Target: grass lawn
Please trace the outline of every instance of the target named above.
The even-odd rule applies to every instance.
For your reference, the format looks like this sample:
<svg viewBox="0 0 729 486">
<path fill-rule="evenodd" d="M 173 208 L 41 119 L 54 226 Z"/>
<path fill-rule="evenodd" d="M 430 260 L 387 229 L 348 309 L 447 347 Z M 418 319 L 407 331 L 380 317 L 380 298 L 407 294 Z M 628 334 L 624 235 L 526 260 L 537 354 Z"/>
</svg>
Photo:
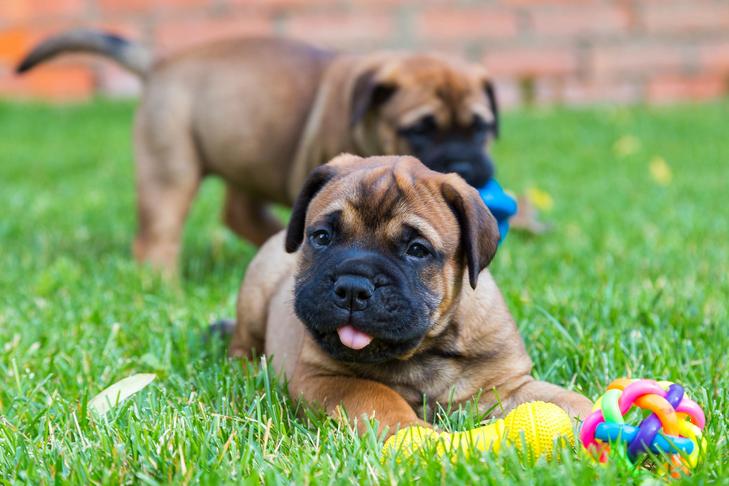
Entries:
<svg viewBox="0 0 729 486">
<path fill-rule="evenodd" d="M 101 102 L 67 107 L 0 103 L 0 484 L 27 483 L 297 483 L 475 483 L 608 484 L 635 478 L 619 461 L 600 468 L 580 454 L 567 454 L 560 463 L 521 464 L 513 453 L 497 457 L 477 456 L 454 463 L 420 456 L 413 464 L 380 463 L 378 439 L 373 435 L 360 439 L 321 415 L 296 408 L 267 367 L 227 361 L 219 346 L 201 339 L 209 321 L 233 314 L 237 289 L 254 249 L 231 235 L 219 222 L 223 185 L 213 179 L 205 183 L 186 230 L 182 283 L 168 284 L 134 263 L 129 250 L 135 223 L 130 127 L 133 104 Z M 595 399 L 612 379 L 625 375 L 668 379 L 684 384 L 707 412 L 708 455 L 692 478 L 697 482 L 728 482 L 729 339 L 729 103 L 691 107 L 521 111 L 508 114 L 495 153 L 502 184 L 518 192 L 534 186 L 552 197 L 555 207 L 546 215 L 554 230 L 542 238 L 510 233 L 491 267 L 526 340 L 539 378 L 572 387 Z M 140 372 L 155 373 L 158 380 L 100 420 L 89 416 L 86 403 L 96 394 L 121 378 Z M 454 429 L 474 426 L 481 418 L 468 410 L 443 411 L 439 425 Z"/>
</svg>

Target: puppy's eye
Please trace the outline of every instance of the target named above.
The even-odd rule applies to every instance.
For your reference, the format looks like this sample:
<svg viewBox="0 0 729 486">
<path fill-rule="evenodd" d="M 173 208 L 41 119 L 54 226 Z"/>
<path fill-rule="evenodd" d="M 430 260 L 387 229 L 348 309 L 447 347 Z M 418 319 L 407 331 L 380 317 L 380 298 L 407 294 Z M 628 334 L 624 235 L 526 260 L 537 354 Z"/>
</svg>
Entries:
<svg viewBox="0 0 729 486">
<path fill-rule="evenodd" d="M 421 243 L 415 242 L 410 244 L 406 252 L 409 256 L 420 259 L 425 258 L 431 254 L 430 250 L 424 245 Z"/>
<path fill-rule="evenodd" d="M 491 124 L 485 120 L 480 116 L 476 115 L 475 114 L 473 120 L 472 125 L 472 129 L 475 131 L 484 131 L 491 127 Z"/>
<path fill-rule="evenodd" d="M 437 125 L 436 121 L 434 117 L 429 115 L 423 118 L 413 125 L 404 129 L 403 131 L 408 134 L 419 135 L 427 135 L 432 133 L 437 129 Z"/>
<path fill-rule="evenodd" d="M 331 242 L 331 234 L 326 230 L 317 230 L 311 234 L 309 238 L 311 243 L 315 247 L 322 248 L 328 246 Z"/>
</svg>

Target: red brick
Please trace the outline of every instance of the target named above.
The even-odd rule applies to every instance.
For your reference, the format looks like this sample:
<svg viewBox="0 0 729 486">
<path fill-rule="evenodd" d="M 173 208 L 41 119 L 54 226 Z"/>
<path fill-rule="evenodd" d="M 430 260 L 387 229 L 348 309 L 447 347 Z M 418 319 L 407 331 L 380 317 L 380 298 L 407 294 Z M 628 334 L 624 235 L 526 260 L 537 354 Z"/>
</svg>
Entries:
<svg viewBox="0 0 729 486">
<path fill-rule="evenodd" d="M 727 40 L 704 44 L 699 46 L 698 60 L 700 69 L 705 70 L 710 72 L 729 73 L 729 39 L 725 39 Z"/>
<path fill-rule="evenodd" d="M 12 75 L 0 77 L 0 92 L 22 97 L 37 97 L 59 99 L 74 99 L 87 97 L 94 92 L 94 76 L 91 70 L 82 66 L 52 65 L 44 69 L 32 71 L 21 78 Z"/>
<path fill-rule="evenodd" d="M 98 7 L 101 12 L 106 15 L 121 14 L 128 14 L 147 15 L 154 14 L 159 12 L 188 10 L 192 8 L 203 8 L 213 6 L 215 0 L 92 0 Z"/>
<path fill-rule="evenodd" d="M 421 52 L 427 52 L 441 57 L 465 60 L 466 61 L 479 62 L 478 56 L 474 59 L 470 59 L 467 51 L 463 46 L 458 43 L 447 42 L 445 43 L 428 43 L 425 39 L 423 42 L 419 43 L 417 50 Z"/>
<path fill-rule="evenodd" d="M 311 42 L 333 47 L 343 47 L 368 41 L 384 41 L 394 33 L 394 25 L 392 16 L 382 13 L 317 13 L 315 14 L 304 14 L 291 17 L 285 25 L 285 31 L 287 35 Z"/>
<path fill-rule="evenodd" d="M 484 56 L 483 61 L 488 70 L 495 76 L 529 77 L 563 75 L 570 74 L 577 70 L 577 60 L 576 53 L 568 49 L 556 48 L 545 48 L 536 46 L 534 47 L 508 48 L 495 48 Z"/>
<path fill-rule="evenodd" d="M 517 34 L 518 28 L 516 16 L 513 12 L 504 9 L 494 8 L 479 8 L 457 9 L 451 7 L 427 8 L 418 17 L 416 23 L 416 29 L 419 35 L 428 39 L 443 40 L 458 40 L 480 38 L 506 38 L 513 37 Z"/>
<path fill-rule="evenodd" d="M 209 7 L 214 4 L 214 0 L 154 0 L 155 5 L 160 8 L 179 9 L 198 7 Z"/>
<path fill-rule="evenodd" d="M 413 0 L 348 0 L 350 4 L 360 7 L 386 6 L 391 7 L 399 7 L 397 6 L 409 7 L 414 4 Z M 423 7 L 430 5 L 453 5 L 453 0 L 420 0 L 416 5 Z"/>
<path fill-rule="evenodd" d="M 27 18 L 31 13 L 30 5 L 24 0 L 4 0 L 0 2 L 0 21 L 7 22 L 15 22 L 19 20 Z"/>
<path fill-rule="evenodd" d="M 541 36 L 558 36 L 575 37 L 575 36 L 612 34 L 625 32 L 630 27 L 630 16 L 627 9 L 618 5 L 577 5 L 573 6 L 562 6 L 546 8 L 533 8 L 528 11 L 534 34 Z"/>
<path fill-rule="evenodd" d="M 93 0 L 102 14 L 117 14 L 122 13 L 149 14 L 155 11 L 156 5 L 156 0 Z"/>
<path fill-rule="evenodd" d="M 499 2 L 509 5 L 526 6 L 530 7 L 537 6 L 551 5 L 562 6 L 575 5 L 598 4 L 604 3 L 602 0 L 502 0 Z"/>
<path fill-rule="evenodd" d="M 262 10 L 264 9 L 278 12 L 289 13 L 295 12 L 298 10 L 330 8 L 341 7 L 341 0 L 227 0 L 232 6 L 242 6 L 257 10 Z"/>
<path fill-rule="evenodd" d="M 0 0 L 0 27 L 13 27 L 0 32 L 0 93 L 61 97 L 83 96 L 94 89 L 113 94 L 134 94 L 139 88 L 139 82 L 112 64 L 89 56 L 67 56 L 21 78 L 10 75 L 13 65 L 38 41 L 49 34 L 67 28 L 68 24 L 109 27 L 98 19 L 128 23 L 111 29 L 131 38 L 169 49 L 226 37 L 283 34 L 316 43 L 352 50 L 370 50 L 406 41 L 420 48 L 439 48 L 452 56 L 462 57 L 485 49 L 484 62 L 495 76 L 503 105 L 519 104 L 522 93 L 519 85 L 524 78 L 534 78 L 535 99 L 540 102 L 588 103 L 597 102 L 633 102 L 643 96 L 650 102 L 709 98 L 725 92 L 725 81 L 729 76 L 729 2 L 723 0 L 440 0 L 197 0 Z M 401 23 L 412 30 L 398 31 Z M 146 40 L 141 34 L 154 35 Z"/>
<path fill-rule="evenodd" d="M 598 80 L 587 80 L 575 77 L 567 77 L 550 86 L 552 99 L 549 101 L 574 105 L 579 105 L 601 103 L 618 103 L 623 104 L 639 102 L 642 95 L 642 85 L 638 81 L 628 79 Z M 540 84 L 538 90 L 538 99 L 543 99 L 545 88 Z"/>
<path fill-rule="evenodd" d="M 8 29 L 0 30 L 0 61 L 6 61 L 14 64 L 27 54 L 30 49 L 38 42 L 48 34 L 44 29 L 33 28 L 27 27 L 18 27 Z"/>
<path fill-rule="evenodd" d="M 0 3 L 0 21 L 17 22 L 25 21 L 33 19 L 42 19 L 62 17 L 75 17 L 82 16 L 86 11 L 86 0 L 2 0 Z"/>
<path fill-rule="evenodd" d="M 518 81 L 514 79 L 505 77 L 494 78 L 494 84 L 499 105 L 503 108 L 512 108 L 521 105 L 522 102 L 521 97 L 521 93 Z"/>
<path fill-rule="evenodd" d="M 617 46 L 603 46 L 595 47 L 592 51 L 591 68 L 593 75 L 600 77 L 641 73 L 655 71 L 678 71 L 684 68 L 686 63 L 686 57 L 685 46 L 680 44 L 625 44 Z"/>
<path fill-rule="evenodd" d="M 46 17 L 56 17 L 60 16 L 71 17 L 81 17 L 88 13 L 86 0 L 27 0 L 31 6 L 31 10 L 39 16 Z"/>
<path fill-rule="evenodd" d="M 157 49 L 174 50 L 205 42 L 242 36 L 251 36 L 268 35 L 273 33 L 273 25 L 271 19 L 264 17 L 247 15 L 239 17 L 227 17 L 204 19 L 197 19 L 170 21 L 164 22 L 157 27 L 155 36 Z"/>
<path fill-rule="evenodd" d="M 729 4 L 724 2 L 694 0 L 690 1 L 665 1 L 658 3 L 646 3 L 641 10 L 641 17 L 646 30 L 650 33 L 691 33 L 699 31 L 715 30 L 719 31 L 729 29 Z"/>
<path fill-rule="evenodd" d="M 727 85 L 725 81 L 721 76 L 706 74 L 695 76 L 660 75 L 652 78 L 648 82 L 647 93 L 648 101 L 660 103 L 682 100 L 705 100 L 719 97 L 727 93 Z"/>
</svg>

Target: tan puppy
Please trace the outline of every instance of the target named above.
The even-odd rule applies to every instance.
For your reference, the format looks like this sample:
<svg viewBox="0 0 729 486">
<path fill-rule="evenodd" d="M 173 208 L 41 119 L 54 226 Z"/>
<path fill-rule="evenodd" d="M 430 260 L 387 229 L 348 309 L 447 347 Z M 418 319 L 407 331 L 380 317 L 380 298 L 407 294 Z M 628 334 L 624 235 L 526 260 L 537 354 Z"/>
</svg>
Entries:
<svg viewBox="0 0 729 486">
<path fill-rule="evenodd" d="M 253 349 L 271 356 L 275 367 L 289 379 L 289 392 L 338 416 L 341 404 L 350 418 L 372 416 L 389 429 L 429 419 L 436 404 L 464 404 L 480 392 L 480 410 L 499 416 L 523 401 L 542 400 L 558 404 L 572 416 L 587 416 L 592 403 L 581 395 L 530 377 L 532 364 L 512 318 L 491 275 L 485 268 L 496 251 L 498 232 L 495 221 L 476 191 L 454 174 L 446 175 L 429 170 L 412 156 L 361 158 L 344 154 L 313 172 L 296 202 L 288 229 L 268 240 L 250 265 L 239 295 L 236 327 L 230 349 L 232 355 L 250 356 Z"/>
<path fill-rule="evenodd" d="M 460 173 L 471 185 L 481 186 L 494 174 L 486 148 L 498 131 L 498 113 L 493 89 L 483 68 L 427 55 L 378 54 L 363 56 L 344 55 L 281 39 L 232 40 L 203 45 L 155 62 L 146 48 L 113 35 L 87 30 L 76 30 L 48 39 L 33 50 L 17 69 L 21 73 L 63 52 L 94 52 L 111 58 L 144 79 L 144 91 L 135 124 L 135 149 L 138 197 L 139 231 L 134 245 L 136 258 L 171 271 L 176 268 L 183 222 L 201 181 L 207 175 L 219 175 L 228 185 L 223 219 L 240 236 L 260 245 L 282 226 L 268 211 L 269 203 L 291 204 L 311 170 L 343 151 L 364 155 L 414 154 L 435 171 Z"/>
</svg>

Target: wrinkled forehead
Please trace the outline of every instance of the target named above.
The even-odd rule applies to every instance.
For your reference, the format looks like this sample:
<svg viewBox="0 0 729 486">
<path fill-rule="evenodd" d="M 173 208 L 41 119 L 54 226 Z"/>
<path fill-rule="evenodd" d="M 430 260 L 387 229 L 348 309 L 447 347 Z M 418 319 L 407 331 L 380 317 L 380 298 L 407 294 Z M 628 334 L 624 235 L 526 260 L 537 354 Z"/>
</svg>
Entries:
<svg viewBox="0 0 729 486">
<path fill-rule="evenodd" d="M 467 126 L 472 122 L 475 114 L 488 122 L 492 122 L 495 118 L 487 99 L 483 80 L 466 72 L 459 71 L 452 68 L 445 69 L 420 76 L 413 75 L 402 82 L 401 89 L 397 92 L 400 98 L 398 118 L 400 122 L 406 125 L 431 114 L 440 126 L 445 126 L 453 124 Z"/>
<path fill-rule="evenodd" d="M 359 173 L 334 181 L 323 188 L 310 205 L 307 217 L 307 225 L 315 224 L 327 219 L 334 217 L 342 232 L 356 238 L 378 241 L 394 241 L 402 237 L 404 230 L 414 231 L 426 239 L 439 250 L 447 251 L 457 246 L 459 231 L 455 217 L 441 195 L 439 183 L 419 178 L 399 177 L 391 170 L 372 169 L 364 176 Z"/>
</svg>

